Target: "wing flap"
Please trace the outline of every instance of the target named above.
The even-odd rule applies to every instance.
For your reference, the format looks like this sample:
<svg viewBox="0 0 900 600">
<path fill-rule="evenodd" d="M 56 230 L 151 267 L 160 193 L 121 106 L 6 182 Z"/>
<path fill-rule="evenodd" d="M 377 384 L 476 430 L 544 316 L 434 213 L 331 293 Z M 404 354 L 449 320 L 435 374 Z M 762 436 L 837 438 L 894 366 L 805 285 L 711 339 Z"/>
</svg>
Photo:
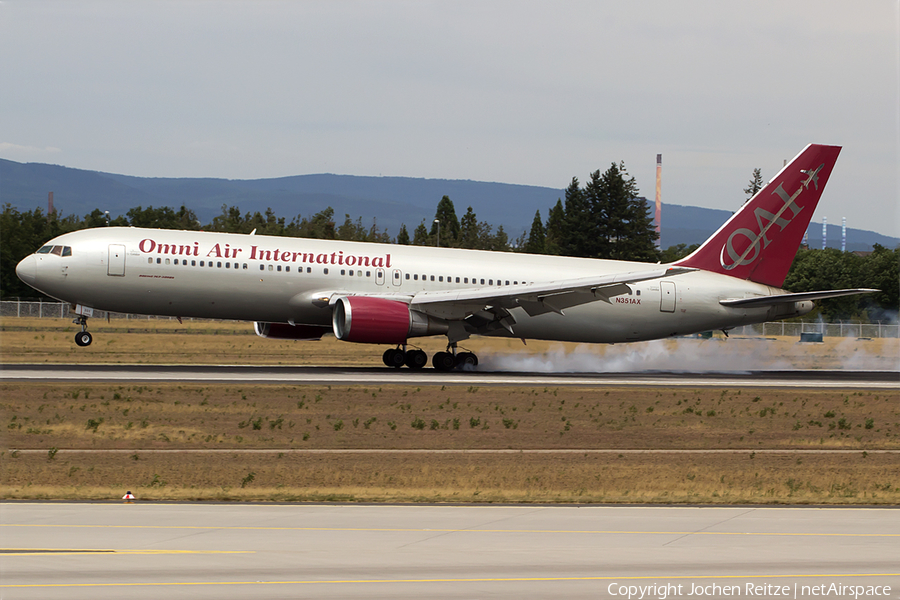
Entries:
<svg viewBox="0 0 900 600">
<path fill-rule="evenodd" d="M 772 306 L 780 304 L 804 301 L 810 301 L 851 295 L 877 293 L 882 290 L 872 289 L 861 288 L 857 289 L 831 290 L 754 297 L 755 298 L 732 299 L 719 300 L 721 305 L 731 307 L 745 307 L 743 308 Z"/>
<path fill-rule="evenodd" d="M 663 267 L 651 270 L 533 284 L 422 292 L 413 295 L 411 304 L 414 309 L 427 314 L 444 318 L 462 318 L 487 306 L 507 308 L 523 307 L 530 316 L 551 312 L 563 314 L 564 309 L 594 301 L 610 302 L 611 297 L 628 293 L 630 284 L 688 273 L 697 269 L 687 267 Z"/>
</svg>

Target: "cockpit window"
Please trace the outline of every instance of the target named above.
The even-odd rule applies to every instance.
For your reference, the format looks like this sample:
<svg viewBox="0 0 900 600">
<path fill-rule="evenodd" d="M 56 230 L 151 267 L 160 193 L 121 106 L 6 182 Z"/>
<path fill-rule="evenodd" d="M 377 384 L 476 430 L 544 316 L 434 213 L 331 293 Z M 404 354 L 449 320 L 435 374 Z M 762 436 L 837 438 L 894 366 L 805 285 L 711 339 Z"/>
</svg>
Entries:
<svg viewBox="0 0 900 600">
<path fill-rule="evenodd" d="M 45 254 L 50 253 L 53 247 L 54 246 L 48 245 L 40 248 L 36 253 L 41 254 Z"/>
<path fill-rule="evenodd" d="M 71 256 L 72 254 L 72 248 L 68 246 L 64 246 L 63 248 L 62 255 L 64 257 Z"/>
<path fill-rule="evenodd" d="M 59 256 L 61 256 L 63 247 L 61 246 L 53 246 L 50 252 L 52 254 Z"/>
</svg>

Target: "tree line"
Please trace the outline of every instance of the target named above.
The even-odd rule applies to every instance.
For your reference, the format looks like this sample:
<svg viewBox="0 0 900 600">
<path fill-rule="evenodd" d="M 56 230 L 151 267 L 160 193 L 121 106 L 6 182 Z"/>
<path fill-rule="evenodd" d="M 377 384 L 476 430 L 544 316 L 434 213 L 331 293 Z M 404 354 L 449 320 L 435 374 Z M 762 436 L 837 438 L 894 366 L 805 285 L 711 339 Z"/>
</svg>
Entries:
<svg viewBox="0 0 900 600">
<path fill-rule="evenodd" d="M 268 208 L 263 212 L 242 212 L 238 206 L 223 205 L 221 213 L 203 226 L 194 212 L 186 207 L 134 207 L 124 215 L 110 218 L 98 208 L 82 218 L 74 215 L 44 214 L 39 208 L 22 212 L 5 203 L 0 220 L 0 298 L 34 297 L 37 293 L 15 277 L 15 264 L 50 239 L 67 232 L 106 225 L 208 231 L 294 237 L 446 247 L 666 263 L 686 256 L 698 246 L 681 244 L 659 251 L 656 246 L 657 236 L 647 200 L 639 196 L 635 180 L 627 173 L 624 164 L 612 164 L 606 172 L 593 171 L 583 186 L 574 177 L 557 203 L 548 209 L 546 221 L 537 210 L 530 230 L 511 241 L 505 229 L 479 220 L 471 206 L 458 218 L 453 202 L 447 195 L 439 200 L 432 222 L 420 221 L 411 234 L 404 223 L 395 238 L 373 220 L 370 225 L 347 214 L 339 223 L 331 206 L 308 217 L 297 215 L 289 221 Z M 867 256 L 833 250 L 799 250 L 783 288 L 793 292 L 875 286 L 883 291 L 875 296 L 854 296 L 821 301 L 815 310 L 827 320 L 847 319 L 896 320 L 900 290 L 900 249 L 891 250 L 876 245 L 873 253 Z M 756 169 L 750 188 L 743 190 L 751 197 L 758 189 L 761 180 Z"/>
</svg>

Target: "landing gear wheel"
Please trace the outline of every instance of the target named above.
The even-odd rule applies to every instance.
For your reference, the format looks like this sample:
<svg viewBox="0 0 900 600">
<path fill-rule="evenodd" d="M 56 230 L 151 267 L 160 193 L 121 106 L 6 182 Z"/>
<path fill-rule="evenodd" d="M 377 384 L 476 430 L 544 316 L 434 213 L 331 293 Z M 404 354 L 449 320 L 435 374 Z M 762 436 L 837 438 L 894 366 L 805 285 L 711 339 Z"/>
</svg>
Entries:
<svg viewBox="0 0 900 600">
<path fill-rule="evenodd" d="M 394 368 L 399 368 L 403 366 L 405 362 L 405 355 L 403 351 L 399 349 L 389 348 L 383 355 L 383 361 L 386 366 Z"/>
<path fill-rule="evenodd" d="M 478 365 L 478 358 L 474 353 L 468 352 L 463 352 L 456 355 L 456 368 L 463 370 L 471 370 Z"/>
<path fill-rule="evenodd" d="M 89 346 L 92 342 L 92 336 L 88 331 L 78 332 L 75 336 L 75 343 L 79 346 Z"/>
<path fill-rule="evenodd" d="M 427 354 L 421 350 L 411 350 L 406 353 L 405 360 L 405 364 L 412 369 L 422 369 L 427 363 Z"/>
<path fill-rule="evenodd" d="M 433 355 L 432 364 L 436 370 L 445 372 L 454 369 L 456 362 L 456 358 L 450 352 L 439 352 Z"/>
</svg>

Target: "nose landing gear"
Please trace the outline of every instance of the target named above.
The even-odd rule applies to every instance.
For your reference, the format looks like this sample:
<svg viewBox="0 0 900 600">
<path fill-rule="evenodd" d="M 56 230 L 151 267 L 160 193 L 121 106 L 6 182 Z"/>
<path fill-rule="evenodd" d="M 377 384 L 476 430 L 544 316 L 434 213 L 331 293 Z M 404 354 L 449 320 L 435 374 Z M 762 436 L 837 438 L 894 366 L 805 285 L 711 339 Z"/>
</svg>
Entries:
<svg viewBox="0 0 900 600">
<path fill-rule="evenodd" d="M 82 331 L 75 334 L 75 341 L 76 345 L 83 347 L 89 346 L 92 342 L 92 335 L 87 330 L 87 317 L 80 315 L 72 322 L 81 326 Z"/>
</svg>

